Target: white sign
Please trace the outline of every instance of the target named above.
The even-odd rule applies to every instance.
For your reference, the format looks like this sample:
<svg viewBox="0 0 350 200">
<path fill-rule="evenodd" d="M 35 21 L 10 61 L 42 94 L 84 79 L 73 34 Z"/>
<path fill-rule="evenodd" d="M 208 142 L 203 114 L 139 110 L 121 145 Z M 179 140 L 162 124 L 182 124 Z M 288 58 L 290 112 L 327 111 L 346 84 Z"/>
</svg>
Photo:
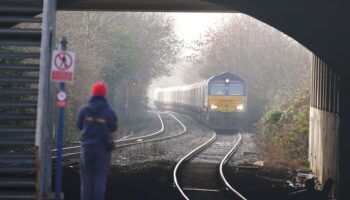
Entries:
<svg viewBox="0 0 350 200">
<path fill-rule="evenodd" d="M 67 106 L 67 93 L 64 91 L 59 91 L 56 96 L 56 106 L 60 108 L 63 108 Z"/>
<path fill-rule="evenodd" d="M 70 51 L 62 51 L 54 50 L 53 52 L 51 66 L 51 81 L 56 82 L 72 82 L 73 80 L 74 71 L 75 59 L 75 53 Z"/>
<path fill-rule="evenodd" d="M 57 99 L 61 101 L 63 101 L 67 100 L 67 93 L 63 91 L 59 91 L 57 94 Z"/>
</svg>

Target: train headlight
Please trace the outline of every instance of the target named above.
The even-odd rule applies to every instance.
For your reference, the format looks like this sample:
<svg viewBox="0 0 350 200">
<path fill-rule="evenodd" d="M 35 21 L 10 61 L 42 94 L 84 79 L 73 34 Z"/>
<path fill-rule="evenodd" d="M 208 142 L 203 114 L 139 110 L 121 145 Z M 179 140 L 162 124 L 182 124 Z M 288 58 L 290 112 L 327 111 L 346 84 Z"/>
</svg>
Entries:
<svg viewBox="0 0 350 200">
<path fill-rule="evenodd" d="M 244 105 L 242 104 L 240 104 L 236 106 L 236 109 L 241 111 L 244 110 Z"/>
<path fill-rule="evenodd" d="M 211 106 L 210 104 L 210 108 L 213 110 L 217 109 L 218 108 L 217 105 L 212 104 Z"/>
</svg>

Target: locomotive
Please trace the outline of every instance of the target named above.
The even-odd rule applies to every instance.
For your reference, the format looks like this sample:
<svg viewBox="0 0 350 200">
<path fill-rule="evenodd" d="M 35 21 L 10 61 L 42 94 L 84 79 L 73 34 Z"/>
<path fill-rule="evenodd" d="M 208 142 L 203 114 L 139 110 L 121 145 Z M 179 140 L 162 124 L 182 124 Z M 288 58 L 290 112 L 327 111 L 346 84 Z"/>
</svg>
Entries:
<svg viewBox="0 0 350 200">
<path fill-rule="evenodd" d="M 154 102 L 157 108 L 161 110 L 168 110 L 186 114 L 206 124 L 214 129 L 239 130 L 242 128 L 242 122 L 244 121 L 247 102 L 247 96 L 246 81 L 237 75 L 227 72 L 223 72 L 200 82 L 180 87 L 158 88 L 155 91 Z"/>
</svg>

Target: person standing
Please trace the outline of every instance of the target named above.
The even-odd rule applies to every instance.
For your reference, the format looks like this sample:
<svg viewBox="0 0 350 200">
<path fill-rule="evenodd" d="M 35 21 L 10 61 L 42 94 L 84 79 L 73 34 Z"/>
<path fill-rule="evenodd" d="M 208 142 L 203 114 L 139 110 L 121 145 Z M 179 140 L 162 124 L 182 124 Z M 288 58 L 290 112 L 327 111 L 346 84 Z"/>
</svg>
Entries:
<svg viewBox="0 0 350 200">
<path fill-rule="evenodd" d="M 110 107 L 106 99 L 107 88 L 104 82 L 96 82 L 91 89 L 91 97 L 87 105 L 82 106 L 79 111 L 77 116 L 76 123 L 77 127 L 81 130 L 81 135 L 80 140 L 82 151 L 80 162 L 81 192 L 81 200 L 104 200 L 105 196 L 106 184 L 107 178 L 111 163 L 111 152 L 114 146 L 112 133 L 117 130 L 117 115 Z"/>
</svg>

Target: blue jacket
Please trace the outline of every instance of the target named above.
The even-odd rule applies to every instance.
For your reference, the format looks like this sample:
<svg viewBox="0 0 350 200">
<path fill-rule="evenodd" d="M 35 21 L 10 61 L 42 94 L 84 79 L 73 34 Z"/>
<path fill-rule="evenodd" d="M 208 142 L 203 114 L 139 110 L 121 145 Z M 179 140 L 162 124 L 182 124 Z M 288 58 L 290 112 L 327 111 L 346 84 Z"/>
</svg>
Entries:
<svg viewBox="0 0 350 200">
<path fill-rule="evenodd" d="M 77 116 L 76 123 L 77 127 L 81 130 L 81 137 L 80 139 L 81 145 L 92 144 L 98 143 L 103 141 L 103 138 L 110 137 L 113 132 L 117 130 L 118 126 L 117 125 L 117 116 L 115 112 L 111 109 L 107 102 L 105 98 L 101 96 L 92 96 L 88 104 L 81 107 L 79 111 Z"/>
</svg>

